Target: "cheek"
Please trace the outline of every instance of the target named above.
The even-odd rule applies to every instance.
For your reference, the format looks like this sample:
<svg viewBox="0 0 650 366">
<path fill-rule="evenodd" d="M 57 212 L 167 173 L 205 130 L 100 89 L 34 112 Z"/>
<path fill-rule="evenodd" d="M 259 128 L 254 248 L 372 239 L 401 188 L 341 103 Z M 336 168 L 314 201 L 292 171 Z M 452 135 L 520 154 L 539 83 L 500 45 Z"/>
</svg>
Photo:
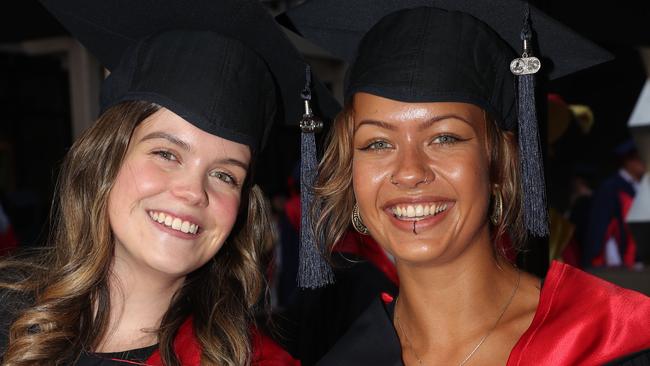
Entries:
<svg viewBox="0 0 650 366">
<path fill-rule="evenodd" d="M 471 145 L 458 150 L 432 158 L 433 165 L 438 167 L 440 174 L 446 177 L 461 189 L 465 187 L 468 189 L 476 189 L 477 186 L 489 186 L 489 174 L 488 157 L 478 145 Z"/>
<path fill-rule="evenodd" d="M 218 192 L 212 194 L 210 199 L 211 205 L 210 212 L 211 212 L 213 220 L 218 223 L 221 228 L 226 228 L 230 230 L 236 221 L 239 210 L 241 199 L 240 193 L 228 193 Z"/>
<path fill-rule="evenodd" d="M 132 194 L 139 193 L 145 195 L 149 192 L 158 191 L 165 185 L 169 178 L 164 176 L 158 167 L 152 162 L 135 160 L 137 161 L 125 161 L 115 180 L 114 190 L 121 190 Z"/>
<path fill-rule="evenodd" d="M 142 161 L 127 160 L 123 164 L 119 171 L 109 196 L 109 208 L 110 212 L 123 212 L 136 206 L 140 200 L 160 192 L 164 190 L 166 179 L 161 175 L 160 171 L 152 162 Z"/>
<path fill-rule="evenodd" d="M 144 160 L 146 161 L 138 161 L 128 164 L 128 169 L 125 163 L 125 169 L 121 170 L 125 172 L 125 175 L 133 189 L 145 195 L 148 193 L 158 192 L 164 187 L 169 179 L 159 167 L 154 162 Z"/>
<path fill-rule="evenodd" d="M 365 200 L 377 194 L 380 186 L 382 182 L 386 181 L 390 171 L 388 162 L 377 159 L 371 159 L 364 157 L 354 156 L 352 162 L 352 171 L 353 187 L 355 195 L 359 200 Z"/>
<path fill-rule="evenodd" d="M 487 157 L 477 152 L 460 155 L 454 158 L 450 158 L 445 161 L 440 169 L 441 173 L 454 189 L 461 199 L 469 203 L 473 206 L 484 201 L 487 205 L 490 189 L 489 170 Z"/>
</svg>

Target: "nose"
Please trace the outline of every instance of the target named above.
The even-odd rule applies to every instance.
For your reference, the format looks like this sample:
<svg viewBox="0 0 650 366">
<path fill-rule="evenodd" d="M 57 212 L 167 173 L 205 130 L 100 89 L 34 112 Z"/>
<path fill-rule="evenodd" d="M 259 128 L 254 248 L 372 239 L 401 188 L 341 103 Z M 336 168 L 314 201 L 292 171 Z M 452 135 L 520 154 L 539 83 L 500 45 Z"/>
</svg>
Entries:
<svg viewBox="0 0 650 366">
<path fill-rule="evenodd" d="M 173 183 L 173 186 L 171 190 L 173 196 L 178 198 L 189 205 L 196 206 L 206 206 L 208 202 L 208 197 L 205 185 L 206 179 L 202 174 L 194 173 L 188 173 L 178 177 Z"/>
<path fill-rule="evenodd" d="M 416 188 L 421 185 L 425 185 L 433 181 L 434 177 L 434 173 L 428 164 L 428 156 L 416 146 L 407 146 L 399 151 L 400 157 L 397 162 L 394 172 L 390 177 L 390 182 L 394 185 L 401 188 Z"/>
</svg>

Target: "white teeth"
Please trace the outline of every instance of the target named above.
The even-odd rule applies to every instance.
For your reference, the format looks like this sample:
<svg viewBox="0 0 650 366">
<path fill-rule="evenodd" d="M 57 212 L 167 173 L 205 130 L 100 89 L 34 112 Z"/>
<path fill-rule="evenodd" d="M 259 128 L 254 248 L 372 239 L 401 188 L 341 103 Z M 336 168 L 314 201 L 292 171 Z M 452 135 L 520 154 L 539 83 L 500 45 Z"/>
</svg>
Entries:
<svg viewBox="0 0 650 366">
<path fill-rule="evenodd" d="M 420 204 L 416 205 L 394 206 L 391 210 L 396 217 L 421 218 L 421 217 L 430 216 L 436 215 L 444 211 L 448 208 L 448 203 L 440 203 L 438 204 L 424 205 Z"/>
<path fill-rule="evenodd" d="M 409 205 L 406 210 L 407 212 L 407 216 L 410 217 L 415 217 L 415 208 L 413 206 Z"/>
<path fill-rule="evenodd" d="M 155 212 L 151 211 L 153 212 L 149 212 L 149 216 L 155 221 L 166 226 L 179 231 L 186 233 L 196 234 L 199 230 L 199 226 L 188 221 L 185 221 L 179 218 L 160 212 Z"/>
<path fill-rule="evenodd" d="M 423 207 L 422 205 L 417 205 L 415 209 L 415 215 L 418 216 L 423 216 L 424 212 Z"/>
</svg>

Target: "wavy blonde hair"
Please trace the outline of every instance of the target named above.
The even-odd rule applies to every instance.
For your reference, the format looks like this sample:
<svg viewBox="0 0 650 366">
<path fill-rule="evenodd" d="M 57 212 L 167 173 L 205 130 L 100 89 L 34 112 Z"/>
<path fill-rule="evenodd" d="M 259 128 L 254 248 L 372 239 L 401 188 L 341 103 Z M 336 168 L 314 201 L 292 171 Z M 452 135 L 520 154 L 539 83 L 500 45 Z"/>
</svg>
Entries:
<svg viewBox="0 0 650 366">
<path fill-rule="evenodd" d="M 110 295 L 108 281 L 113 258 L 114 240 L 107 213 L 108 197 L 127 150 L 133 132 L 139 123 L 161 108 L 157 105 L 140 101 L 123 102 L 107 110 L 74 144 L 65 158 L 59 177 L 51 217 L 53 230 L 47 248 L 31 259 L 17 258 L 0 261 L 0 270 L 14 278 L 21 277 L 19 282 L 4 281 L 0 287 L 30 297 L 30 304 L 16 316 L 9 330 L 9 342 L 2 360 L 4 366 L 43 365 L 58 365 L 75 360 L 83 350 L 93 350 L 106 334 L 110 308 Z M 170 366 L 180 365 L 173 349 L 175 333 L 190 314 L 194 317 L 194 330 L 202 349 L 202 365 L 245 365 L 250 363 L 251 350 L 249 332 L 253 308 L 265 284 L 260 264 L 263 247 L 271 240 L 268 207 L 259 188 L 246 183 L 242 197 L 243 208 L 230 235 L 218 253 L 206 264 L 187 276 L 186 281 L 174 296 L 158 330 L 159 347 L 164 364 Z"/>
<path fill-rule="evenodd" d="M 333 247 L 350 227 L 350 218 L 355 200 L 352 185 L 352 168 L 354 125 L 354 109 L 348 104 L 337 116 L 327 138 L 324 156 L 319 166 L 314 188 L 315 196 L 314 213 L 318 212 L 315 228 L 318 237 L 322 238 L 320 245 L 324 247 L 326 251 L 331 253 Z M 503 203 L 503 213 L 499 224 L 490 226 L 494 242 L 498 244 L 507 233 L 511 240 L 511 248 L 519 251 L 526 238 L 526 232 L 523 225 L 519 176 L 519 163 L 516 137 L 513 133 L 499 129 L 494 119 L 486 115 L 486 144 L 489 151 L 489 171 L 491 184 L 501 192 Z M 508 248 L 498 245 L 494 249 L 503 256 Z"/>
</svg>

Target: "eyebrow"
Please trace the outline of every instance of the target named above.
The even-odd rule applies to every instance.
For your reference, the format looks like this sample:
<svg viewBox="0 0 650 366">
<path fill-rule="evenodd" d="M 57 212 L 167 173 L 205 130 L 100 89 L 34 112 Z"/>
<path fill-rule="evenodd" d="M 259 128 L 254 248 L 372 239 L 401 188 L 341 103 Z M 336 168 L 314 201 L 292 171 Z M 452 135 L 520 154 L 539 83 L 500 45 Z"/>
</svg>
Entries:
<svg viewBox="0 0 650 366">
<path fill-rule="evenodd" d="M 242 168 L 243 170 L 248 171 L 249 165 L 239 160 L 232 158 L 224 158 L 226 159 L 221 159 L 219 162 L 220 164 L 236 166 Z"/>
<path fill-rule="evenodd" d="M 187 151 L 191 151 L 190 145 L 186 142 L 168 133 L 157 131 L 148 134 L 141 139 L 140 142 L 153 139 L 164 139 L 178 146 Z"/>
<path fill-rule="evenodd" d="M 157 139 L 164 139 L 182 148 L 183 150 L 190 151 L 192 150 L 190 145 L 186 142 L 180 139 L 175 136 L 165 132 L 160 131 L 156 131 L 148 134 L 141 139 L 140 142 L 148 140 Z M 243 162 L 240 160 L 232 158 L 225 158 L 218 161 L 219 164 L 237 166 L 241 168 L 246 171 L 248 170 L 249 166 L 248 164 Z"/>
<path fill-rule="evenodd" d="M 368 125 L 372 125 L 376 126 L 393 131 L 394 131 L 398 128 L 396 126 L 386 122 L 377 120 L 365 119 L 367 120 L 363 120 L 355 127 L 354 132 L 356 132 L 361 126 Z"/>
<path fill-rule="evenodd" d="M 467 119 L 463 117 L 456 114 L 444 114 L 446 115 L 436 116 L 424 122 L 418 126 L 418 131 L 422 131 L 430 127 L 435 123 L 442 120 L 449 119 L 456 119 L 464 122 L 471 125 L 471 122 Z"/>
<path fill-rule="evenodd" d="M 421 123 L 418 127 L 418 131 L 422 131 L 428 128 L 435 123 L 442 120 L 449 119 L 457 119 L 462 121 L 471 125 L 471 122 L 465 118 L 460 116 L 456 114 L 446 114 L 444 115 L 436 116 L 425 121 Z M 362 125 L 372 125 L 389 130 L 394 131 L 398 128 L 394 125 L 387 122 L 378 120 L 367 119 L 361 121 L 354 130 L 355 133 Z"/>
</svg>

